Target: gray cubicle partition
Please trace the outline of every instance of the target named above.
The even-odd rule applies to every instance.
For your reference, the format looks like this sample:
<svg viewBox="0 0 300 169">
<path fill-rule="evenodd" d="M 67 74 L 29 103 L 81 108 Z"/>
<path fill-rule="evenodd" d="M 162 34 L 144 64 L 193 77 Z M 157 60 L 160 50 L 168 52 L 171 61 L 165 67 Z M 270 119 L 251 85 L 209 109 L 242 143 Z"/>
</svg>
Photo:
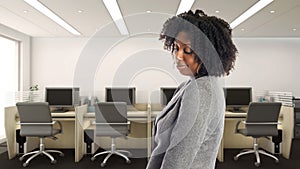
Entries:
<svg viewBox="0 0 300 169">
<path fill-rule="evenodd" d="M 294 125 L 295 123 L 294 128 L 294 139 L 300 139 L 300 98 L 296 98 L 298 99 L 293 99 L 294 105 Z"/>
</svg>

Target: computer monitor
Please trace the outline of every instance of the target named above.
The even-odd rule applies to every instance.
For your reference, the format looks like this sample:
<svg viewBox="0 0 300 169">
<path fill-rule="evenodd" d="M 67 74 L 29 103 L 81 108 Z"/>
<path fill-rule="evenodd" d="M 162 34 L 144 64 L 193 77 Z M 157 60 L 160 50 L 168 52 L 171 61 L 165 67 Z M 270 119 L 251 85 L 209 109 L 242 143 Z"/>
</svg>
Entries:
<svg viewBox="0 0 300 169">
<path fill-rule="evenodd" d="M 177 88 L 175 87 L 162 87 L 160 88 L 161 98 L 161 104 L 164 106 L 166 106 L 168 103 L 172 98 Z"/>
<path fill-rule="evenodd" d="M 226 100 L 226 106 L 229 111 L 238 112 L 242 112 L 241 108 L 244 107 L 248 106 L 249 104 L 252 100 L 252 88 L 250 87 L 227 87 L 229 88 L 224 88 L 224 92 Z"/>
<path fill-rule="evenodd" d="M 54 107 L 61 109 L 62 109 L 65 107 L 73 107 L 79 105 L 79 88 L 69 87 L 63 87 L 65 88 L 57 87 L 47 87 L 46 90 L 45 97 L 45 101 L 49 103 L 49 106 Z"/>
<path fill-rule="evenodd" d="M 126 87 L 122 88 L 112 87 L 106 87 L 105 93 L 106 92 L 105 98 L 106 102 L 126 102 L 128 106 L 129 105 L 134 105 L 135 103 L 136 91 L 135 87 Z"/>
</svg>

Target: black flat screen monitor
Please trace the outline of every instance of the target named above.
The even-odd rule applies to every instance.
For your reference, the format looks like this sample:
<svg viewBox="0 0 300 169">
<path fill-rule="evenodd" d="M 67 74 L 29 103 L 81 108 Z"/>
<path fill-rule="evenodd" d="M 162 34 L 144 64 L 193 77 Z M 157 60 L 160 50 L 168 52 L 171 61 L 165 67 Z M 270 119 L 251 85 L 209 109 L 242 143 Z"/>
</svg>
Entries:
<svg viewBox="0 0 300 169">
<path fill-rule="evenodd" d="M 236 87 L 234 88 L 225 88 L 224 91 L 225 96 L 226 100 L 226 106 L 229 111 L 238 112 L 243 112 L 240 108 L 245 107 L 249 105 L 249 104 L 252 100 L 252 88 L 250 87 Z"/>
<path fill-rule="evenodd" d="M 161 98 L 161 104 L 164 106 L 166 106 L 168 103 L 172 98 L 177 88 L 175 87 L 162 87 L 160 88 Z"/>
<path fill-rule="evenodd" d="M 78 105 L 79 105 L 79 88 L 71 88 L 73 87 L 67 88 L 59 88 L 55 87 L 57 88 L 46 88 L 46 90 L 45 101 L 49 103 L 49 106 L 61 108 L 66 107 L 72 107 Z"/>
<path fill-rule="evenodd" d="M 115 88 L 117 87 L 107 87 L 105 93 L 106 91 L 106 102 L 126 102 L 128 106 L 129 105 L 134 105 L 135 103 L 135 97 L 136 91 L 135 87 Z"/>
</svg>

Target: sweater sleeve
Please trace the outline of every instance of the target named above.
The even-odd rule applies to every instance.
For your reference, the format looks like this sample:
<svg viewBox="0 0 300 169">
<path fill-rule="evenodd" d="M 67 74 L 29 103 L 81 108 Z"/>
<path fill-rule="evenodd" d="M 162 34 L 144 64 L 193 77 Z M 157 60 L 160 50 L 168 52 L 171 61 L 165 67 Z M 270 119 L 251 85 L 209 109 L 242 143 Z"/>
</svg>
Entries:
<svg viewBox="0 0 300 169">
<path fill-rule="evenodd" d="M 191 83 L 186 89 L 182 97 L 181 105 L 179 111 L 178 117 L 174 125 L 172 133 L 170 137 L 170 144 L 166 151 L 164 158 L 162 162 L 161 169 L 182 169 L 191 168 L 192 163 L 205 137 L 208 125 L 208 115 L 209 107 L 211 103 L 211 99 L 210 94 L 208 88 L 201 89 L 202 87 L 199 89 L 196 83 Z"/>
</svg>

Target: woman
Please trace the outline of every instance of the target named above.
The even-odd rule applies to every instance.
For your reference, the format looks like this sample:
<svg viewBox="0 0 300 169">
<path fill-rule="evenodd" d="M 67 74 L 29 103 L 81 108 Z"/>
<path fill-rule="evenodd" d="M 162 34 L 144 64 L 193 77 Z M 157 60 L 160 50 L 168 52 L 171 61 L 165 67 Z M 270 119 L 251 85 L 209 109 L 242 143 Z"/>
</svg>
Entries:
<svg viewBox="0 0 300 169">
<path fill-rule="evenodd" d="M 146 169 L 188 169 L 192 168 L 203 169 L 214 169 L 215 163 L 220 142 L 222 138 L 224 122 L 225 105 L 223 89 L 220 82 L 220 77 L 229 74 L 234 65 L 237 50 L 231 39 L 231 29 L 228 23 L 221 19 L 213 16 L 207 16 L 201 9 L 194 12 L 190 11 L 180 14 L 169 19 L 165 22 L 159 39 L 164 41 L 164 48 L 170 51 L 173 55 L 176 61 L 176 67 L 182 75 L 189 76 L 190 80 L 181 84 L 178 88 L 172 99 L 160 114 L 156 118 L 153 130 L 153 150 L 148 164 Z"/>
</svg>

